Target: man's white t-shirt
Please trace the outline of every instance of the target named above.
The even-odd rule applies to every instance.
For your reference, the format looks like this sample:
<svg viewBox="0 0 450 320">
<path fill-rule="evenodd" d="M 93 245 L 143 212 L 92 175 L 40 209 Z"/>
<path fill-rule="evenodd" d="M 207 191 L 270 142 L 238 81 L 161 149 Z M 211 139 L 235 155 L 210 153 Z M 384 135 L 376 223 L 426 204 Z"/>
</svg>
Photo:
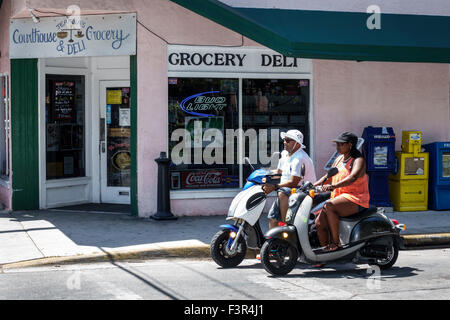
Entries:
<svg viewBox="0 0 450 320">
<path fill-rule="evenodd" d="M 280 183 L 284 183 L 290 180 L 292 176 L 301 177 L 301 167 L 304 162 L 305 166 L 305 174 L 304 181 L 300 181 L 299 185 L 306 181 L 312 182 L 312 183 L 316 182 L 316 178 L 314 166 L 312 161 L 308 154 L 300 148 L 294 153 L 290 157 L 288 151 L 284 150 L 281 154 L 277 169 L 282 171 Z"/>
</svg>

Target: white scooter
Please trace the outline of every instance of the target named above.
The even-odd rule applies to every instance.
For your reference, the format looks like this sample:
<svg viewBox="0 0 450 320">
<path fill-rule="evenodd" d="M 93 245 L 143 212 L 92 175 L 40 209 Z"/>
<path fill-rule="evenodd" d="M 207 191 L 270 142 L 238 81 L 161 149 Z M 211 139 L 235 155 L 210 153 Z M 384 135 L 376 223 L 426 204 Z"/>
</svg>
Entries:
<svg viewBox="0 0 450 320">
<path fill-rule="evenodd" d="M 287 225 L 276 227 L 268 231 L 265 236 L 266 240 L 261 249 L 261 260 L 266 271 L 274 275 L 284 275 L 290 272 L 295 266 L 300 254 L 302 260 L 312 264 L 342 261 L 342 262 L 365 263 L 377 265 L 382 269 L 389 269 L 396 261 L 398 256 L 400 241 L 399 231 L 405 230 L 405 226 L 387 218 L 382 211 L 375 207 L 371 207 L 359 213 L 340 219 L 339 225 L 340 235 L 340 241 L 344 245 L 335 251 L 325 251 L 319 244 L 315 227 L 315 217 L 313 213 L 320 204 L 316 201 L 318 193 L 322 191 L 320 187 L 313 188 L 312 183 L 308 182 L 289 198 L 289 207 L 286 217 Z M 337 173 L 337 168 L 331 168 L 328 172 L 328 178 Z M 304 167 L 302 167 L 302 176 L 304 176 Z"/>
<path fill-rule="evenodd" d="M 234 224 L 225 224 L 220 226 L 221 230 L 215 234 L 211 241 L 210 248 L 210 253 L 213 260 L 220 266 L 224 268 L 234 267 L 240 264 L 245 257 L 247 248 L 254 249 L 260 249 L 264 242 L 264 235 L 259 224 L 259 220 L 266 203 L 267 197 L 262 188 L 262 184 L 278 184 L 280 181 L 280 174 L 271 174 L 269 169 L 260 169 L 256 170 L 250 163 L 249 158 L 243 159 L 252 167 L 253 171 L 248 178 L 243 190 L 235 196 L 229 208 L 228 213 L 227 220 L 232 220 Z M 276 152 L 272 157 L 272 163 L 278 162 L 280 153 Z"/>
</svg>

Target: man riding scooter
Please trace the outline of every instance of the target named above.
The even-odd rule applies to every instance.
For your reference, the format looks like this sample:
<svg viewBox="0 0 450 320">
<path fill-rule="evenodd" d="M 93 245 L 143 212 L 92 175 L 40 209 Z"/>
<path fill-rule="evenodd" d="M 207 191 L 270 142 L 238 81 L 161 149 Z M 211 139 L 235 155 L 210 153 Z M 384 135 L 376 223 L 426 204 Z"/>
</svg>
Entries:
<svg viewBox="0 0 450 320">
<path fill-rule="evenodd" d="M 281 158 L 279 161 L 277 170 L 273 173 L 281 174 L 281 178 L 280 183 L 276 185 L 268 184 L 263 185 L 263 189 L 266 194 L 268 194 L 277 189 L 278 196 L 268 213 L 269 223 L 269 229 L 275 227 L 279 221 L 285 222 L 286 215 L 288 207 L 289 196 L 291 195 L 291 188 L 295 188 L 299 186 L 301 182 L 301 168 L 302 164 L 305 164 L 305 181 L 316 181 L 316 177 L 314 167 L 312 161 L 306 152 L 302 150 L 305 146 L 303 144 L 303 134 L 298 130 L 290 130 L 280 134 L 284 144 L 284 150 L 281 154 Z"/>
</svg>

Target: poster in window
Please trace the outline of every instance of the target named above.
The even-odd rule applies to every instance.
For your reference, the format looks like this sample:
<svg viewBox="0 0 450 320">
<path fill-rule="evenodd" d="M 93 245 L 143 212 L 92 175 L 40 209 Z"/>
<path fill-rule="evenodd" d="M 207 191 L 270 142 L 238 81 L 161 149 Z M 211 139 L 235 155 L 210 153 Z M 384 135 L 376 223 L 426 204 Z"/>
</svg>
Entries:
<svg viewBox="0 0 450 320">
<path fill-rule="evenodd" d="M 72 120 L 73 118 L 74 108 L 75 82 L 71 81 L 54 81 L 54 119 L 59 120 Z"/>
<path fill-rule="evenodd" d="M 128 108 L 119 108 L 119 126 L 123 127 L 124 126 L 130 126 L 130 109 Z"/>
<path fill-rule="evenodd" d="M 405 169 L 404 174 L 407 175 L 424 175 L 424 158 L 421 158 L 414 157 L 410 158 L 405 158 Z"/>
<path fill-rule="evenodd" d="M 122 90 L 113 90 L 109 89 L 108 91 L 107 89 L 107 104 L 122 104 Z"/>
<path fill-rule="evenodd" d="M 450 153 L 447 152 L 442 154 L 442 176 L 448 178 L 450 177 Z"/>
<path fill-rule="evenodd" d="M 387 167 L 388 151 L 388 147 L 386 146 L 377 146 L 374 148 L 373 161 L 374 165 L 380 167 Z"/>
</svg>

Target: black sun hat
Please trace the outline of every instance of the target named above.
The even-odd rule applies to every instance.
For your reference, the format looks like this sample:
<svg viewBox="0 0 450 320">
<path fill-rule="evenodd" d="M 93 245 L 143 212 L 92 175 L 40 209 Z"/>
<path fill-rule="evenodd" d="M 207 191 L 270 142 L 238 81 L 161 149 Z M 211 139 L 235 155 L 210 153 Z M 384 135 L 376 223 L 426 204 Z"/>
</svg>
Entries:
<svg viewBox="0 0 450 320">
<path fill-rule="evenodd" d="M 358 141 L 358 138 L 354 133 L 350 132 L 343 132 L 336 138 L 331 141 L 336 142 L 348 142 L 352 143 L 353 146 L 357 146 L 356 145 Z"/>
</svg>

